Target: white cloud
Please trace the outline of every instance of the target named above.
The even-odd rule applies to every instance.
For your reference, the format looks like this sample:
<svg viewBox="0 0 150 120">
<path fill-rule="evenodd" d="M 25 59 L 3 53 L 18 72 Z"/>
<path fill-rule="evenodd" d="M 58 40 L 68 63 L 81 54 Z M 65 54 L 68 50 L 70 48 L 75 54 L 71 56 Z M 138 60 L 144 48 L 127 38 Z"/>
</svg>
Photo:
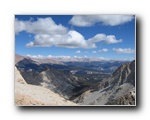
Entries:
<svg viewBox="0 0 150 120">
<path fill-rule="evenodd" d="M 99 57 L 94 57 L 96 58 L 85 56 L 87 55 L 81 56 L 72 56 L 74 57 L 68 56 L 55 56 L 49 55 L 45 56 L 41 55 L 33 55 L 27 54 L 26 57 L 37 59 L 49 59 L 58 60 L 62 61 L 60 60 L 65 61 L 77 61 L 75 60 L 84 61 L 85 59 L 85 58 L 90 60 L 91 61 L 107 60 L 111 60 L 109 58 Z"/>
<path fill-rule="evenodd" d="M 55 35 L 39 34 L 35 35 L 34 39 L 35 39 L 34 41 L 26 44 L 27 47 L 49 47 L 54 46 L 59 47 L 74 48 L 94 48 L 97 46 L 93 43 L 88 43 L 88 41 L 84 39 L 84 38 L 79 32 L 72 30 L 71 31 L 67 31 L 69 32 L 63 35 L 55 34 L 57 35 L 53 34 Z"/>
<path fill-rule="evenodd" d="M 61 25 L 62 24 L 57 25 L 50 17 L 46 18 L 38 18 L 38 20 L 36 21 L 23 21 L 16 19 L 15 20 L 15 32 L 16 34 L 22 31 L 25 31 L 29 33 L 38 34 L 47 34 L 51 35 L 56 34 L 65 34 L 67 32 L 67 28 Z"/>
<path fill-rule="evenodd" d="M 39 55 L 33 55 L 27 54 L 26 56 L 31 58 L 35 58 L 40 59 L 47 58 L 45 56 Z"/>
<path fill-rule="evenodd" d="M 105 48 L 100 50 L 98 51 L 100 52 L 107 52 L 109 50 Z"/>
<path fill-rule="evenodd" d="M 92 53 L 97 53 L 97 51 L 92 51 Z"/>
<path fill-rule="evenodd" d="M 86 26 L 86 27 L 91 26 L 97 23 L 102 23 L 104 25 L 114 26 L 126 23 L 126 22 L 130 22 L 134 17 L 133 15 L 76 15 L 74 16 L 73 16 L 71 20 L 70 19 L 69 23 L 75 26 L 83 27 Z"/>
<path fill-rule="evenodd" d="M 117 40 L 115 36 L 113 35 L 108 35 L 106 38 L 105 42 L 108 44 L 117 43 L 122 42 L 122 39 Z"/>
<path fill-rule="evenodd" d="M 124 41 L 121 39 L 117 40 L 115 36 L 113 35 L 112 35 L 99 34 L 95 35 L 92 39 L 91 37 L 88 41 L 89 43 L 93 43 L 94 45 L 95 42 L 99 42 L 103 41 L 107 44 L 111 44 L 118 43 Z"/>
<path fill-rule="evenodd" d="M 28 33 L 34 34 L 34 40 L 26 44 L 26 47 L 49 47 L 53 46 L 57 47 L 74 48 L 87 48 L 85 49 L 95 48 L 97 47 L 95 43 L 103 41 L 107 44 L 118 43 L 123 41 L 120 38 L 118 41 L 114 35 L 112 35 L 98 34 L 93 37 L 86 40 L 83 35 L 78 32 L 74 30 L 68 30 L 67 28 L 60 24 L 57 25 L 50 17 L 47 18 L 38 18 L 38 20 L 36 21 L 30 21 L 32 20 L 27 21 L 23 21 L 16 19 L 15 20 L 15 33 L 17 34 L 22 31 L 26 31 Z"/>
<path fill-rule="evenodd" d="M 113 48 L 112 50 L 118 53 L 135 53 L 135 50 L 130 48 Z"/>
<path fill-rule="evenodd" d="M 50 55 L 46 56 L 38 55 L 32 55 L 28 54 L 25 56 L 32 58 L 40 59 L 49 58 L 72 58 L 69 56 L 54 56 Z"/>
<path fill-rule="evenodd" d="M 26 24 L 25 23 L 27 22 L 22 21 L 17 20 L 19 19 L 15 19 L 15 34 L 19 34 L 18 33 L 25 30 L 26 28 Z"/>
<path fill-rule="evenodd" d="M 109 60 L 109 58 L 99 57 L 100 60 Z"/>
<path fill-rule="evenodd" d="M 34 44 L 34 42 L 30 42 L 25 45 L 28 47 L 32 47 Z"/>
<path fill-rule="evenodd" d="M 82 52 L 79 50 L 74 53 L 78 53 L 78 54 Z"/>
<path fill-rule="evenodd" d="M 50 58 L 53 56 L 51 55 L 46 56 L 49 58 Z"/>
</svg>

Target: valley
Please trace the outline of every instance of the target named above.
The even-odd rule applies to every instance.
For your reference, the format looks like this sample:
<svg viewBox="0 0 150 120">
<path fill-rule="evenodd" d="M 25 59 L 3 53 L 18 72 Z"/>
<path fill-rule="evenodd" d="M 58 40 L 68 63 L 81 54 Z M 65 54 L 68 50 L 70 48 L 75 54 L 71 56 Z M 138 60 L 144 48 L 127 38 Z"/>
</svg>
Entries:
<svg viewBox="0 0 150 120">
<path fill-rule="evenodd" d="M 108 61 L 103 60 L 87 59 L 74 59 L 68 60 L 52 58 L 42 59 L 36 59 L 34 58 L 21 56 L 16 54 L 15 57 L 15 65 L 18 70 L 23 78 L 25 80 L 26 84 L 36 86 L 47 89 L 61 96 L 62 98 L 72 102 L 78 105 L 135 105 L 135 61 L 129 62 L 131 61 L 122 61 L 106 60 Z"/>
</svg>

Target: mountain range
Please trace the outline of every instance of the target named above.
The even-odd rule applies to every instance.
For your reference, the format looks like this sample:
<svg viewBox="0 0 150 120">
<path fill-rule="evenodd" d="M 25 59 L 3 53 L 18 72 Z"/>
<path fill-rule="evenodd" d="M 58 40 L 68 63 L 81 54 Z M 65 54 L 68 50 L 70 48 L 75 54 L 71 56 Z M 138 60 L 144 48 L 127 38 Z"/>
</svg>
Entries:
<svg viewBox="0 0 150 120">
<path fill-rule="evenodd" d="M 62 100 L 66 100 L 71 105 L 135 105 L 136 98 L 135 85 L 135 61 L 129 62 L 131 61 L 122 61 L 106 60 L 102 60 L 95 58 L 66 58 L 56 58 L 49 57 L 51 58 L 35 58 L 27 56 L 22 56 L 15 54 L 15 69 L 20 76 L 19 81 L 21 81 L 21 83 L 16 82 L 17 87 L 15 87 L 17 93 L 24 95 L 24 93 L 19 93 L 21 88 L 28 89 L 26 94 L 31 91 L 35 92 L 37 87 L 42 90 L 50 91 L 60 97 L 58 103 L 61 103 Z M 39 96 L 44 99 L 44 98 L 39 91 Z M 32 104 L 39 105 L 35 99 L 36 103 L 32 102 Z M 21 104 L 17 102 L 15 104 L 20 105 Z M 19 79 L 15 77 L 15 81 Z M 35 87 L 35 91 L 31 90 Z M 24 85 L 29 87 L 23 87 Z M 48 97 L 48 93 L 45 93 Z M 43 104 L 47 106 L 47 103 Z M 24 105 L 23 102 L 21 105 Z M 42 104 L 42 100 L 40 100 Z M 68 105 L 67 103 L 64 104 Z M 32 97 L 32 95 L 29 96 Z M 18 97 L 15 98 L 18 99 Z"/>
</svg>

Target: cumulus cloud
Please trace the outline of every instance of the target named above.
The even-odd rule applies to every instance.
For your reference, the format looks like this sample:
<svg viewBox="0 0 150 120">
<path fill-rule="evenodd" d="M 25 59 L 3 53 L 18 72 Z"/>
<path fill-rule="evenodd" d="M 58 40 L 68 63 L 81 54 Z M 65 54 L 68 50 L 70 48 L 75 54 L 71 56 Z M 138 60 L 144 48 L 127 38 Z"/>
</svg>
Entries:
<svg viewBox="0 0 150 120">
<path fill-rule="evenodd" d="M 84 37 L 78 32 L 73 30 L 69 30 L 71 31 L 67 31 L 69 32 L 63 35 L 55 34 L 54 35 L 40 34 L 35 35 L 34 39 L 35 39 L 34 41 L 26 44 L 27 47 L 49 47 L 54 46 L 59 47 L 74 48 L 94 48 L 97 46 L 93 43 L 88 43 L 88 41 L 84 39 Z"/>
<path fill-rule="evenodd" d="M 124 23 L 132 21 L 132 19 L 135 17 L 132 15 L 77 15 L 73 16 L 71 20 L 70 19 L 69 23 L 75 26 L 83 27 L 87 26 L 85 27 L 91 26 L 97 23 L 100 23 L 104 25 L 114 26 L 124 24 Z"/>
<path fill-rule="evenodd" d="M 38 18 L 37 21 L 33 21 L 29 20 L 30 21 L 24 21 L 16 19 L 15 20 L 15 33 L 17 34 L 20 32 L 24 31 L 28 33 L 30 33 L 34 35 L 34 40 L 26 44 L 26 47 L 49 47 L 53 46 L 57 47 L 74 48 L 84 48 L 88 49 L 93 48 L 97 48 L 96 43 L 99 42 L 103 41 L 104 42 L 107 44 L 118 43 L 123 41 L 120 38 L 118 41 L 114 35 L 112 35 L 98 34 L 91 38 L 87 39 L 85 39 L 83 35 L 80 33 L 74 30 L 68 30 L 67 28 L 60 24 L 56 24 L 50 17 L 47 18 Z"/>
<path fill-rule="evenodd" d="M 74 53 L 78 53 L 78 54 L 82 52 L 79 50 Z"/>
<path fill-rule="evenodd" d="M 109 50 L 105 48 L 100 50 L 98 51 L 100 52 L 107 52 Z"/>
<path fill-rule="evenodd" d="M 132 54 L 130 53 L 135 53 L 135 50 L 130 48 L 113 48 L 112 50 L 118 53 L 127 53 Z"/>
<path fill-rule="evenodd" d="M 32 47 L 34 44 L 34 42 L 30 42 L 25 45 L 28 47 Z"/>
<path fill-rule="evenodd" d="M 51 35 L 56 34 L 65 34 L 67 32 L 67 28 L 61 25 L 62 24 L 57 25 L 50 17 L 46 18 L 38 18 L 38 20 L 36 21 L 24 21 L 16 19 L 15 20 L 15 32 L 16 34 L 22 31 L 25 31 L 29 33 L 38 34 L 47 34 Z"/>
<path fill-rule="evenodd" d="M 124 40 L 120 39 L 118 41 L 114 35 L 112 35 L 98 34 L 96 35 L 92 38 L 91 38 L 87 41 L 91 43 L 101 42 L 102 41 L 106 43 L 106 44 L 110 44 L 122 42 Z"/>
</svg>

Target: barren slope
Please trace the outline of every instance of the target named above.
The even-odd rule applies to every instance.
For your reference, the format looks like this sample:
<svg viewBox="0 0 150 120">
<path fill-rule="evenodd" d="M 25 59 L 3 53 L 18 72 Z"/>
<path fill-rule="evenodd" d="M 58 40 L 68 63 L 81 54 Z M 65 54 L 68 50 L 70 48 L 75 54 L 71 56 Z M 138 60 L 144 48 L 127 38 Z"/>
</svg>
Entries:
<svg viewBox="0 0 150 120">
<path fill-rule="evenodd" d="M 15 104 L 18 105 L 26 106 L 27 105 L 40 105 L 55 106 L 55 105 L 57 106 L 62 105 L 66 106 L 70 105 L 73 106 L 71 105 L 76 105 L 76 104 L 67 100 L 66 100 L 59 95 L 55 93 L 48 89 L 38 86 L 33 85 L 29 85 L 24 82 L 24 80 L 17 69 L 15 67 Z"/>
<path fill-rule="evenodd" d="M 24 57 L 20 55 L 16 54 L 15 55 L 15 64 L 20 61 L 24 59 Z"/>
</svg>

